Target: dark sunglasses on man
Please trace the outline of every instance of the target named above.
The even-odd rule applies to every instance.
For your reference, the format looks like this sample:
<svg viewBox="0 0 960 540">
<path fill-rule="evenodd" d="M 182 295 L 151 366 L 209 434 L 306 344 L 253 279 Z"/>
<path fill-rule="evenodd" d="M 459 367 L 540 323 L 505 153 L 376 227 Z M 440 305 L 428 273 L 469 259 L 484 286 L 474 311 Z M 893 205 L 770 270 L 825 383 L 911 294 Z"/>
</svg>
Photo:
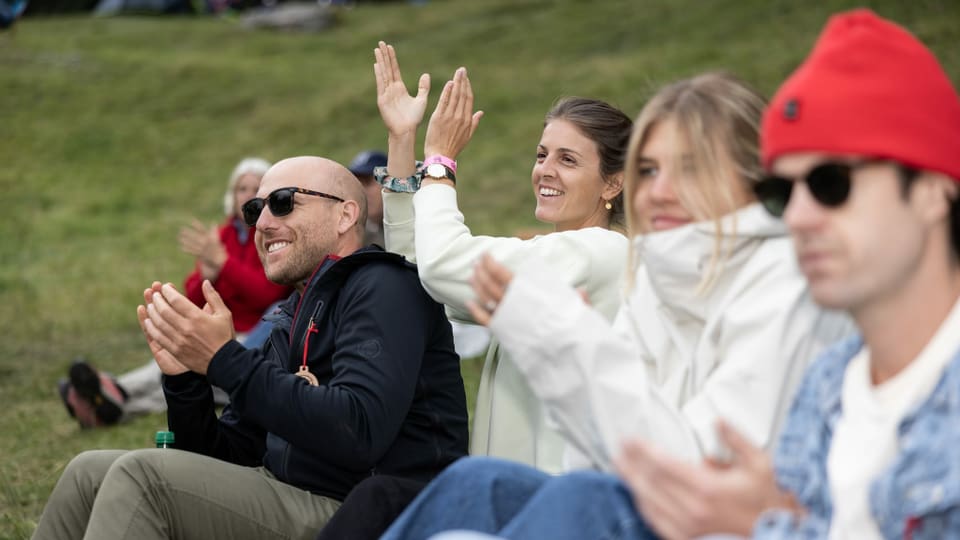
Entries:
<svg viewBox="0 0 960 540">
<path fill-rule="evenodd" d="M 817 202 L 826 208 L 836 208 L 842 206 L 847 200 L 851 191 L 852 175 L 855 170 L 864 166 L 890 161 L 875 159 L 865 159 L 856 161 L 842 162 L 828 161 L 815 166 L 804 176 L 796 180 L 805 182 L 810 193 Z M 759 201 L 769 213 L 776 217 L 782 217 L 788 205 L 795 181 L 787 177 L 771 175 L 754 184 L 753 190 Z M 897 164 L 903 177 L 908 178 L 914 176 L 917 172 L 908 167 Z"/>
<path fill-rule="evenodd" d="M 265 206 L 269 208 L 272 214 L 277 217 L 285 216 L 291 213 L 294 207 L 294 195 L 297 193 L 325 198 L 339 202 L 345 202 L 342 198 L 326 193 L 295 187 L 285 187 L 274 190 L 265 198 L 254 198 L 245 203 L 242 207 L 244 222 L 251 227 L 255 226 Z"/>
</svg>

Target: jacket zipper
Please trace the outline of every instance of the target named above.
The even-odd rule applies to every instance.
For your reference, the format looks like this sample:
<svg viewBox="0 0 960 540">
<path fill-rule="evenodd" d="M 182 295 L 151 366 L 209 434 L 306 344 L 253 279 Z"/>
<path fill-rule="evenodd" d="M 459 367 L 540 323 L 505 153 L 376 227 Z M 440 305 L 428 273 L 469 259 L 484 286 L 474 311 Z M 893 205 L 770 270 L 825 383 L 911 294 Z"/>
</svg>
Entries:
<svg viewBox="0 0 960 540">
<path fill-rule="evenodd" d="M 306 297 L 314 278 L 323 266 L 322 261 L 313 272 L 308 280 L 306 285 L 298 301 L 291 323 L 291 329 L 288 340 L 288 345 L 292 353 L 293 348 L 293 341 L 297 326 L 297 321 L 303 302 Z M 289 479 L 289 475 L 288 471 L 289 467 L 290 443 L 283 438 L 284 444 L 280 467 L 282 474 L 282 478 Z M 305 350 L 306 348 L 306 342 L 309 337 L 311 330 L 315 328 L 314 319 L 315 314 L 322 307 L 323 303 L 321 300 L 317 309 L 311 317 L 307 332 L 304 339 Z"/>
<path fill-rule="evenodd" d="M 303 349 L 302 362 L 301 366 L 308 369 L 308 355 L 310 334 L 319 333 L 319 331 L 316 326 L 314 317 L 316 313 L 310 319 L 306 333 L 304 338 Z M 318 310 L 322 306 L 322 302 L 318 305 Z"/>
<path fill-rule="evenodd" d="M 317 273 L 321 270 L 326 259 L 323 260 L 315 269 L 307 281 L 296 308 L 293 317 L 291 324 L 291 330 L 288 343 L 292 348 L 293 338 L 295 332 L 297 319 L 303 302 Z"/>
</svg>

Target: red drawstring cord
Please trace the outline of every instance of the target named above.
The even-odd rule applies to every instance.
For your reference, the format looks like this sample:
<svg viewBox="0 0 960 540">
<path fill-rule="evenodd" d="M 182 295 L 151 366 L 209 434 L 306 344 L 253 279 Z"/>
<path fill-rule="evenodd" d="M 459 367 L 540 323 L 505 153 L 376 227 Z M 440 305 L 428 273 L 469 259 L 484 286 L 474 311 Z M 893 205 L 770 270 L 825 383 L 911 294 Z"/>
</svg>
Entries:
<svg viewBox="0 0 960 540">
<path fill-rule="evenodd" d="M 304 341 L 304 345 L 302 363 L 302 369 L 306 370 L 308 357 L 309 343 L 310 334 L 319 332 L 312 317 L 311 317 L 310 321 Z"/>
</svg>

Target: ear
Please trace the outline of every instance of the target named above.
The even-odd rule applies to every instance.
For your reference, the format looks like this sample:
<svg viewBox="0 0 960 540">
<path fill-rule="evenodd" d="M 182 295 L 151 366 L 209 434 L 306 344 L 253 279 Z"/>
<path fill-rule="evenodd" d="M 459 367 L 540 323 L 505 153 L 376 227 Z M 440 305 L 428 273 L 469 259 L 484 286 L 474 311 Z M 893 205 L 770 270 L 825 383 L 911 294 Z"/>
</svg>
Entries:
<svg viewBox="0 0 960 540">
<path fill-rule="evenodd" d="M 960 186 L 948 177 L 940 173 L 924 171 L 911 187 L 910 199 L 917 207 L 924 219 L 929 223 L 944 222 L 949 220 L 950 209 L 951 205 L 960 195 Z"/>
<path fill-rule="evenodd" d="M 623 188 L 624 173 L 621 171 L 603 180 L 604 182 L 604 186 L 601 195 L 605 201 L 610 201 L 620 194 Z"/>
<path fill-rule="evenodd" d="M 957 200 L 960 196 L 960 183 L 944 175 L 942 180 L 945 180 L 945 185 L 944 187 L 945 193 L 949 201 L 952 203 Z"/>
<path fill-rule="evenodd" d="M 357 224 L 359 218 L 360 210 L 358 203 L 352 200 L 346 200 L 341 206 L 341 211 L 338 223 L 338 233 L 341 235 L 345 234 Z"/>
</svg>

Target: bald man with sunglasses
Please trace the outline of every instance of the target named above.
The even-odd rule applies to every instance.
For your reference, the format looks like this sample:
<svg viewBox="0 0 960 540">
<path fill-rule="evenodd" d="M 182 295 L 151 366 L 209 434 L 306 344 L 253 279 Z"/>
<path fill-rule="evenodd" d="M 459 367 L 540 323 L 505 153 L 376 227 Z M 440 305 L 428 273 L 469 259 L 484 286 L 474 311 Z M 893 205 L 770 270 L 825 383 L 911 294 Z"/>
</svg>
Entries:
<svg viewBox="0 0 960 540">
<path fill-rule="evenodd" d="M 207 305 L 201 310 L 169 284 L 153 283 L 137 313 L 147 340 L 163 373 L 169 426 L 175 435 L 174 449 L 83 452 L 68 465 L 47 504 L 33 538 L 45 539 L 194 538 L 314 538 L 354 485 L 372 475 L 387 474 L 426 482 L 451 462 L 467 453 L 467 418 L 464 390 L 450 327 L 442 307 L 425 294 L 412 264 L 375 246 L 362 247 L 367 204 L 362 186 L 346 168 L 322 157 L 298 157 L 279 162 L 264 175 L 257 197 L 243 205 L 244 220 L 256 228 L 255 241 L 268 279 L 297 289 L 283 307 L 268 342 L 260 349 L 247 349 L 234 340 L 231 314 L 208 281 L 203 286 Z M 211 383 L 228 391 L 232 402 L 217 418 L 212 400 Z"/>
</svg>

